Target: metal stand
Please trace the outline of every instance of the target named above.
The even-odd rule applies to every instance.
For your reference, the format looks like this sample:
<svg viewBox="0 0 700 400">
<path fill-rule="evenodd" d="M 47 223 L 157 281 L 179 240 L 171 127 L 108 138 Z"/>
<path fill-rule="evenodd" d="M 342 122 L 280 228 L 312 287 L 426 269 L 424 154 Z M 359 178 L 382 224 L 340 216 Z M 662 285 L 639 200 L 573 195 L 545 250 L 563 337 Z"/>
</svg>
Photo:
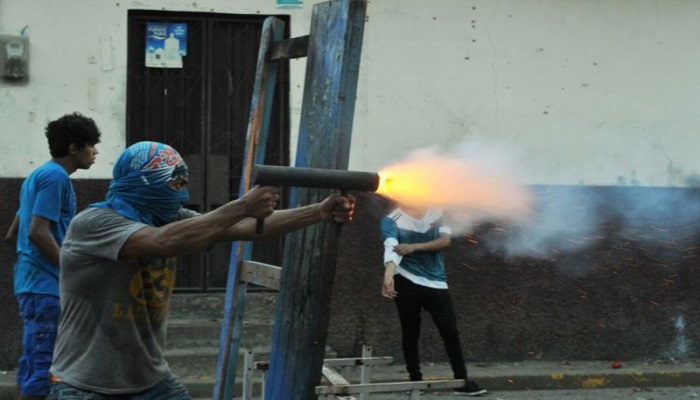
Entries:
<svg viewBox="0 0 700 400">
<path fill-rule="evenodd" d="M 438 380 L 415 382 L 371 382 L 371 366 L 386 365 L 393 363 L 393 357 L 372 357 L 372 348 L 368 346 L 363 346 L 361 358 L 351 358 L 324 359 L 322 371 L 323 379 L 329 384 L 316 386 L 315 390 L 318 400 L 370 400 L 371 394 L 375 393 L 403 393 L 411 400 L 419 400 L 422 393 L 428 390 L 453 389 L 465 386 L 465 380 Z M 244 390 L 242 400 L 253 400 L 252 391 L 252 384 L 255 372 L 259 370 L 262 374 L 262 390 L 260 399 L 265 399 L 265 387 L 269 362 L 263 361 L 255 362 L 252 351 L 245 351 Z M 353 383 L 351 377 L 359 374 L 359 382 Z"/>
</svg>

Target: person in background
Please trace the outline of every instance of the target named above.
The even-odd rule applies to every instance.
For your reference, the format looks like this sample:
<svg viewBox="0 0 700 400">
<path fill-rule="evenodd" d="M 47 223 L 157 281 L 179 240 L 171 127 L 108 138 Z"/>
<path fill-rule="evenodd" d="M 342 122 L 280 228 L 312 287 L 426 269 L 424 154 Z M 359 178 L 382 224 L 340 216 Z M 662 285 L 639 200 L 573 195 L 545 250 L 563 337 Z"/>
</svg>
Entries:
<svg viewBox="0 0 700 400">
<path fill-rule="evenodd" d="M 49 394 L 49 369 L 52 358 L 60 311 L 59 296 L 59 251 L 70 222 L 76 213 L 76 199 L 73 186 L 69 176 L 79 169 L 89 169 L 94 162 L 98 152 L 95 145 L 100 142 L 101 133 L 93 120 L 74 112 L 48 123 L 45 130 L 52 159 L 35 169 L 24 181 L 21 187 L 18 210 L 4 240 L 17 248 L 17 261 L 14 268 L 14 290 L 19 306 L 19 312 L 23 326 L 22 352 L 17 371 L 17 380 L 19 388 L 19 400 L 42 399 Z"/>
<path fill-rule="evenodd" d="M 402 349 L 410 381 L 421 381 L 423 377 L 421 370 L 419 355 L 419 339 L 421 327 L 421 310 L 425 309 L 431 316 L 443 340 L 455 379 L 465 379 L 466 385 L 455 390 L 454 395 L 478 396 L 487 392 L 473 381 L 468 379 L 455 313 L 448 289 L 444 261 L 443 249 L 449 247 L 451 230 L 442 224 L 442 211 L 435 209 L 401 204 L 380 220 L 381 235 L 384 246 L 384 261 L 385 269 L 382 288 L 382 295 L 395 301 L 398 311 L 401 327 Z"/>
<path fill-rule="evenodd" d="M 205 214 L 200 214 L 182 207 L 189 198 L 187 187 L 189 180 L 187 165 L 177 151 L 169 145 L 156 142 L 139 142 L 127 148 L 116 161 L 106 201 L 94 204 L 76 216 L 71 224 L 61 251 L 61 299 L 62 311 L 51 375 L 52 381 L 50 399 L 92 399 L 116 396 L 120 399 L 191 399 L 190 395 L 170 370 L 164 356 L 167 321 L 176 272 L 176 256 L 193 252 L 217 243 L 245 240 L 263 240 L 322 221 L 340 223 L 351 221 L 354 209 L 354 199 L 335 194 L 318 203 L 287 210 L 273 210 L 279 198 L 279 187 L 255 187 L 241 197 Z M 265 217 L 265 233 L 256 233 L 256 221 Z"/>
</svg>

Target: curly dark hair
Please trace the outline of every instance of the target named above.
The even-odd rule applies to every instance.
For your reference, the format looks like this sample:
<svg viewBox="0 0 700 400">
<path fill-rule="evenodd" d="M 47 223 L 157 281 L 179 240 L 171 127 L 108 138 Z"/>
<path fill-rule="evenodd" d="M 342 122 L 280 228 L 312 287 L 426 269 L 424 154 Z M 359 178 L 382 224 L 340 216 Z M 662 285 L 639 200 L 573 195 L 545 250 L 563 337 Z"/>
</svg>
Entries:
<svg viewBox="0 0 700 400">
<path fill-rule="evenodd" d="M 54 158 L 63 157 L 69 154 L 69 147 L 71 143 L 75 143 L 78 149 L 82 149 L 87 145 L 93 146 L 100 142 L 100 138 L 101 134 L 93 119 L 84 116 L 79 113 L 75 112 L 74 113 L 65 115 L 47 124 L 45 131 L 48 142 L 51 155 Z"/>
</svg>

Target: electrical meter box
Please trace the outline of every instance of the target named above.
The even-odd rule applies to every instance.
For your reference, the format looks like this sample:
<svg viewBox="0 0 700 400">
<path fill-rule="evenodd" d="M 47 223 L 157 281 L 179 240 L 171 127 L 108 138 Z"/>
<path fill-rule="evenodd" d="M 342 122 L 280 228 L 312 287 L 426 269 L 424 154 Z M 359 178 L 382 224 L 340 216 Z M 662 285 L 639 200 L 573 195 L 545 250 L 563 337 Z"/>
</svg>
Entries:
<svg viewBox="0 0 700 400">
<path fill-rule="evenodd" d="M 0 38 L 0 77 L 13 80 L 22 79 L 28 77 L 29 67 L 29 42 L 27 37 L 2 35 Z"/>
</svg>

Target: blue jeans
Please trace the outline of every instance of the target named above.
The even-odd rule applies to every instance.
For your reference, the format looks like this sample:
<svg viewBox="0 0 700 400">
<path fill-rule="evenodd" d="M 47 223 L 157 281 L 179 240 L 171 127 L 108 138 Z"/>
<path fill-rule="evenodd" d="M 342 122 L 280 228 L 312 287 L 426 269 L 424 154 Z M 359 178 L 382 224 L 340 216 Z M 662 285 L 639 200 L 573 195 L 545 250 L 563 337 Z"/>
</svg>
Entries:
<svg viewBox="0 0 700 400">
<path fill-rule="evenodd" d="M 69 385 L 63 382 L 55 382 L 51 383 L 50 393 L 47 400 L 97 400 L 101 399 L 110 400 L 192 400 L 191 396 L 175 376 L 171 373 L 165 378 L 149 389 L 145 391 L 133 394 L 123 395 L 112 395 L 102 394 L 77 388 Z"/>
<path fill-rule="evenodd" d="M 49 370 L 52 360 L 57 331 L 58 320 L 60 315 L 60 301 L 58 297 L 49 295 L 27 293 L 17 295 L 19 306 L 19 313 L 22 320 L 23 330 L 22 352 L 19 362 L 17 373 L 17 383 L 20 389 L 20 394 L 35 396 L 46 396 L 49 392 Z"/>
</svg>

